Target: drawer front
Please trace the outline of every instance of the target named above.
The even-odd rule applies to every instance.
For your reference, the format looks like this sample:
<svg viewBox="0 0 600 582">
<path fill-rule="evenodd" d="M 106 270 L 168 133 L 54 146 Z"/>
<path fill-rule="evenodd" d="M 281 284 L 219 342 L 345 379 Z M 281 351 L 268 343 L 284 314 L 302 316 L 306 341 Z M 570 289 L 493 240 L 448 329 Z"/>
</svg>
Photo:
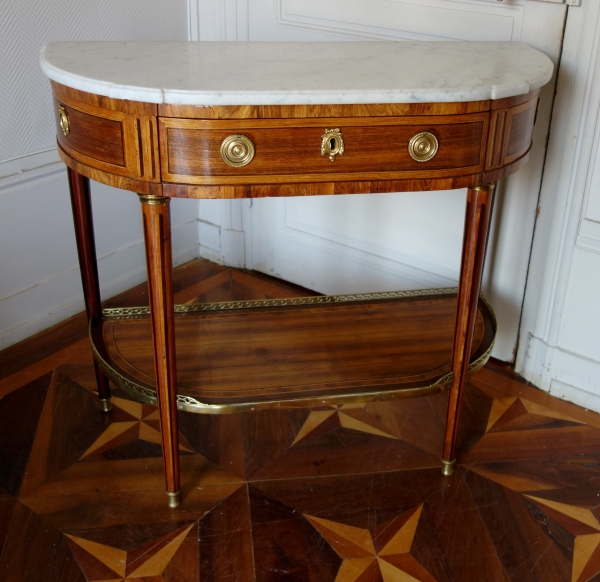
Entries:
<svg viewBox="0 0 600 582">
<path fill-rule="evenodd" d="M 158 156 L 158 142 L 156 117 L 129 114 L 76 101 L 65 96 L 58 96 L 54 100 L 57 139 L 60 146 L 69 156 L 86 166 L 116 175 L 148 181 L 159 181 Z"/>
<path fill-rule="evenodd" d="M 388 118 L 344 118 L 297 120 L 230 120 L 224 121 L 159 118 L 162 181 L 193 184 L 277 183 L 305 181 L 366 180 L 373 179 L 453 176 L 478 172 L 483 169 L 488 123 L 488 113 L 467 115 Z M 241 135 L 251 142 L 250 146 L 241 145 L 240 155 L 253 148 L 253 158 L 245 165 L 237 166 L 226 163 L 221 148 L 229 137 L 237 144 L 235 136 Z M 409 150 L 412 139 L 426 131 L 429 151 L 437 150 L 431 159 L 420 161 L 413 159 Z M 343 152 L 329 154 L 332 148 L 339 150 L 343 142 Z M 335 133 L 326 134 L 327 130 L 339 130 L 339 135 Z"/>
</svg>

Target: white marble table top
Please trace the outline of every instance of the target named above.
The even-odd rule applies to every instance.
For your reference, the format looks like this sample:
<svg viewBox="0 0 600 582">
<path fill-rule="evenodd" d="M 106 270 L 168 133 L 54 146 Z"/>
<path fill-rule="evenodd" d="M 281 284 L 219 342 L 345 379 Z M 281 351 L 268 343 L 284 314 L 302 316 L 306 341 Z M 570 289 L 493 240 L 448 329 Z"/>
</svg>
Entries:
<svg viewBox="0 0 600 582">
<path fill-rule="evenodd" d="M 375 42 L 50 42 L 41 52 L 41 67 L 50 79 L 72 88 L 114 98 L 156 103 L 199 105 L 245 105 L 458 102 L 505 98 L 525 94 L 546 84 L 553 73 L 553 63 L 542 53 L 521 43 L 506 42 Z"/>
</svg>

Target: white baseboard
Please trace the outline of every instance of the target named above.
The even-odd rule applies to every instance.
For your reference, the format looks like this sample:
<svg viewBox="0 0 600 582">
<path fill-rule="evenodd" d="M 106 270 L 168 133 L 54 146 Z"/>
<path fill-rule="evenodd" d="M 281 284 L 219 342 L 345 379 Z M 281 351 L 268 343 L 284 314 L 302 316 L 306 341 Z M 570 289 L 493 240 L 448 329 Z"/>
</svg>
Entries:
<svg viewBox="0 0 600 582">
<path fill-rule="evenodd" d="M 3 175 L 0 182 L 0 351 L 83 310 L 84 306 L 79 269 L 77 263 L 66 175 L 63 163 L 53 163 L 52 153 L 41 152 L 26 159 L 19 159 L 15 168 L 3 163 L 0 170 L 19 170 Z M 144 246 L 139 215 L 130 216 L 139 205 L 126 194 L 101 186 L 100 191 L 93 195 L 97 238 L 102 243 L 98 246 L 101 293 L 105 300 L 146 280 Z M 176 266 L 198 257 L 200 253 L 198 241 L 198 215 L 195 209 L 184 208 L 176 212 L 172 223 L 174 262 Z M 114 215 L 121 215 L 117 222 Z"/>
<path fill-rule="evenodd" d="M 244 232 L 232 229 L 228 229 L 218 225 L 202 221 L 199 221 L 198 230 L 200 245 L 200 256 L 206 259 L 226 266 L 243 268 L 246 266 L 245 249 L 245 237 Z"/>
<path fill-rule="evenodd" d="M 0 299 L 0 351 L 60 322 L 84 310 L 84 303 L 79 269 L 76 268 L 39 283 L 14 295 Z M 138 243 L 105 257 L 100 257 L 98 261 L 101 283 L 101 295 L 103 299 L 108 299 L 146 281 L 147 277 L 144 259 L 144 245 L 142 240 Z M 180 250 L 173 258 L 174 266 L 179 266 L 200 256 L 199 245 L 195 244 L 190 248 Z M 123 275 L 123 264 L 130 264 L 132 260 L 141 266 Z M 173 229 L 173 238 L 180 236 L 182 230 L 189 229 L 189 225 L 183 225 Z M 107 280 L 107 272 L 117 272 L 121 275 Z M 37 306 L 46 306 L 41 312 Z"/>
<path fill-rule="evenodd" d="M 517 365 L 516 371 L 522 375 L 530 382 L 552 395 L 600 413 L 600 362 L 567 351 L 557 346 L 551 346 L 536 337 L 530 337 L 526 352 L 525 360 Z"/>
</svg>

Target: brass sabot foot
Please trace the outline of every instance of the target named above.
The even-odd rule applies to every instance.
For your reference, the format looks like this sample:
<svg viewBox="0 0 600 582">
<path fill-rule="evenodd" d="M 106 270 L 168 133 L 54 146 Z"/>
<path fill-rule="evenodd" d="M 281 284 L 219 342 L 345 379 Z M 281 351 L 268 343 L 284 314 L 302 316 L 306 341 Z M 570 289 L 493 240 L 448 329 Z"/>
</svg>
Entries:
<svg viewBox="0 0 600 582">
<path fill-rule="evenodd" d="M 169 492 L 167 491 L 166 493 L 168 497 L 168 503 L 169 507 L 174 508 L 178 507 L 180 505 L 181 499 L 181 490 L 180 490 L 176 492 Z"/>
<path fill-rule="evenodd" d="M 443 459 L 441 460 L 442 464 L 442 468 L 441 468 L 443 476 L 451 476 L 453 473 L 456 460 L 448 461 L 447 461 Z"/>
<path fill-rule="evenodd" d="M 113 406 L 112 402 L 110 397 L 106 399 L 100 399 L 100 403 L 101 409 L 104 412 L 108 412 L 112 410 Z"/>
</svg>

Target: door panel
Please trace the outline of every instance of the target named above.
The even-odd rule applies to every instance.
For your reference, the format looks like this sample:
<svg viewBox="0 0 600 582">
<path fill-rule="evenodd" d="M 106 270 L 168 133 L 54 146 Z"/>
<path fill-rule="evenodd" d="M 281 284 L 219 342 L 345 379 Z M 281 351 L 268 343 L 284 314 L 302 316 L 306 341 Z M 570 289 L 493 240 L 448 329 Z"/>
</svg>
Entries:
<svg viewBox="0 0 600 582">
<path fill-rule="evenodd" d="M 370 38 L 408 40 L 504 40 L 512 35 L 520 35 L 525 10 L 523 6 L 508 5 L 499 7 L 490 3 L 478 1 L 416 0 L 389 1 L 384 0 L 308 0 L 275 0 L 274 11 L 278 30 L 303 28 L 323 32 L 340 32 L 345 35 L 352 33 Z M 264 2 L 264 12 L 271 2 Z M 250 14 L 255 15 L 260 11 L 252 10 Z M 255 21 L 251 20 L 251 32 L 255 32 L 252 27 Z"/>
</svg>

